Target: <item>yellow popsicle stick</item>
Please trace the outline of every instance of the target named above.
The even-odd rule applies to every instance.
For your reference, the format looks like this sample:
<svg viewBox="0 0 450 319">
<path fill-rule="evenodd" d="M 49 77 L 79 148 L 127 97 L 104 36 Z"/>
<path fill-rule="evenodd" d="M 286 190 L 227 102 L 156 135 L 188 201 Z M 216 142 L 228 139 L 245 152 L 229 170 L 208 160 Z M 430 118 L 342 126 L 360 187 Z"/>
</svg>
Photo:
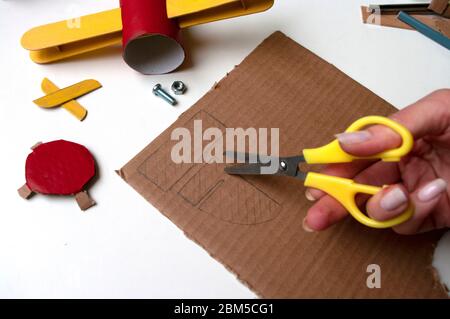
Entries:
<svg viewBox="0 0 450 319">
<path fill-rule="evenodd" d="M 89 39 L 72 43 L 61 45 L 57 47 L 53 47 L 34 51 L 30 51 L 30 57 L 33 62 L 40 64 L 45 64 L 54 62 L 65 59 L 85 53 L 90 52 L 111 46 L 116 45 L 120 45 L 122 41 L 122 36 L 121 32 L 119 33 L 112 33 L 108 35 L 103 36 Z"/>
<path fill-rule="evenodd" d="M 49 63 L 103 48 L 114 45 L 120 45 L 122 40 L 122 25 L 120 8 L 110 10 L 84 16 L 74 19 L 61 21 L 33 28 L 25 33 L 22 38 L 21 43 L 24 48 L 30 51 L 30 57 L 32 61 L 42 64 Z"/>
<path fill-rule="evenodd" d="M 193 12 L 187 15 L 182 15 L 178 17 L 179 27 L 184 28 L 216 21 L 262 12 L 271 8 L 274 4 L 274 0 L 241 0 L 239 1 L 234 1 L 230 3 L 196 12 Z"/>
<path fill-rule="evenodd" d="M 48 108 L 58 106 L 91 92 L 101 87 L 101 85 L 98 81 L 90 79 L 92 80 L 86 80 L 65 88 L 59 90 L 49 94 L 43 97 L 33 101 L 36 104 L 41 107 Z"/>
<path fill-rule="evenodd" d="M 68 102 L 60 105 L 74 116 L 80 121 L 83 121 L 86 117 L 88 112 L 87 111 L 84 107 L 75 100 L 72 100 Z M 48 79 L 44 78 L 41 85 L 42 91 L 47 94 L 49 94 L 57 91 L 60 89 L 55 84 Z"/>
<path fill-rule="evenodd" d="M 122 29 L 121 14 L 120 8 L 110 10 L 88 15 L 73 19 L 61 21 L 40 26 L 31 29 L 22 36 L 21 43 L 24 48 L 30 51 L 34 51 L 51 48 L 56 48 L 67 44 L 110 35 L 116 33 L 121 33 Z"/>
<path fill-rule="evenodd" d="M 386 126 L 393 130 L 401 136 L 402 140 L 402 144 L 399 148 L 383 152 L 372 156 L 362 157 L 354 156 L 345 152 L 340 146 L 338 140 L 335 140 L 329 144 L 319 148 L 303 150 L 303 154 L 307 163 L 312 164 L 320 164 L 341 163 L 352 162 L 353 160 L 366 159 L 380 159 L 386 162 L 396 162 L 409 153 L 413 147 L 414 141 L 413 137 L 409 131 L 402 125 L 388 118 L 380 116 L 368 116 L 360 119 L 353 123 L 345 132 L 355 132 L 367 126 L 379 124 Z"/>
<path fill-rule="evenodd" d="M 239 2 L 240 4 L 241 0 L 198 0 L 194 1 L 190 0 L 167 0 L 167 12 L 168 18 L 174 18 L 183 16 L 205 10 L 216 8 L 227 4 Z"/>
<path fill-rule="evenodd" d="M 88 52 L 114 45 L 119 45 L 122 40 L 122 31 L 121 10 L 118 8 L 84 16 L 74 19 L 65 20 L 33 28 L 25 33 L 20 41 L 24 48 L 30 51 L 30 58 L 37 63 L 50 63 Z M 273 5 L 274 0 L 199 0 L 195 1 L 187 0 L 167 0 L 167 6 L 168 16 L 177 20 L 181 28 L 185 28 L 196 25 L 265 11 Z"/>
</svg>

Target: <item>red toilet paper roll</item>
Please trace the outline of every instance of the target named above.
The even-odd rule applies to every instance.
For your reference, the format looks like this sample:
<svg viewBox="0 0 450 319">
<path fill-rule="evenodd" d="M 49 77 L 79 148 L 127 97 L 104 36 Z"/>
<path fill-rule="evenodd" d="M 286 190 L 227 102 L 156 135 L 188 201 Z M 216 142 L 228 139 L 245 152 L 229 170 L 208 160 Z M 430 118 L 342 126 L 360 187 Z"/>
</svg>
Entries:
<svg viewBox="0 0 450 319">
<path fill-rule="evenodd" d="M 185 53 L 181 41 L 181 31 L 176 21 L 167 18 L 166 0 L 121 0 L 121 6 L 123 30 L 123 57 L 127 64 L 134 69 L 144 74 L 162 74 L 170 72 L 178 68 L 183 62 L 185 58 Z"/>
</svg>

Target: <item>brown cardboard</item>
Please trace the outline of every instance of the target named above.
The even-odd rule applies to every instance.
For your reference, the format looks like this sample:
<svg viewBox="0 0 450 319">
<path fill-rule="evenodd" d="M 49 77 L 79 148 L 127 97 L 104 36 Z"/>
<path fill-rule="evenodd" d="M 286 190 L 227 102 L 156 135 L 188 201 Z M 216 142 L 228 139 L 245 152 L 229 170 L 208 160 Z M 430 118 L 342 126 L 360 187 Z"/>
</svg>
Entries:
<svg viewBox="0 0 450 319">
<path fill-rule="evenodd" d="M 75 198 L 79 206 L 82 211 L 85 211 L 92 207 L 96 205 L 96 203 L 90 196 L 87 191 L 82 191 L 76 194 L 75 193 Z"/>
<path fill-rule="evenodd" d="M 173 164 L 170 156 L 171 148 L 177 142 L 171 141 L 171 131 L 179 126 L 192 130 L 194 119 L 203 119 L 203 130 L 209 127 L 228 128 L 280 128 L 280 155 L 296 155 L 304 148 L 320 146 L 332 139 L 334 134 L 341 132 L 353 121 L 368 114 L 387 115 L 395 111 L 393 107 L 334 67 L 299 45 L 281 33 L 277 31 L 267 39 L 239 65 L 198 102 L 124 167 L 118 174 L 182 230 L 187 236 L 205 249 L 258 295 L 267 298 L 292 298 L 317 297 L 340 298 L 348 297 L 419 298 L 446 297 L 443 288 L 434 281 L 431 263 L 433 248 L 442 233 L 436 232 L 413 236 L 400 236 L 389 230 L 375 230 L 361 225 L 350 218 L 326 231 L 318 233 L 306 233 L 302 227 L 302 221 L 310 204 L 304 196 L 305 188 L 300 180 L 279 177 L 259 176 L 240 177 L 227 175 L 223 171 L 226 164 Z M 381 289 L 367 289 L 367 266 L 377 263 L 381 268 Z"/>
<path fill-rule="evenodd" d="M 375 24 L 379 23 L 379 25 L 384 26 L 404 29 L 408 29 L 413 30 L 413 28 L 407 24 L 399 20 L 396 15 L 388 14 L 372 14 L 366 6 L 362 6 L 361 9 L 363 22 L 367 24 Z M 411 16 L 432 28 L 450 38 L 450 19 L 435 15 L 411 14 Z"/>
<path fill-rule="evenodd" d="M 28 199 L 33 195 L 33 191 L 27 186 L 29 185 L 24 184 L 23 186 L 18 189 L 19 196 L 20 196 L 24 199 Z"/>
<path fill-rule="evenodd" d="M 444 16 L 448 18 L 450 18 L 450 2 L 447 0 L 432 0 L 429 7 L 428 8 L 433 11 Z"/>
</svg>

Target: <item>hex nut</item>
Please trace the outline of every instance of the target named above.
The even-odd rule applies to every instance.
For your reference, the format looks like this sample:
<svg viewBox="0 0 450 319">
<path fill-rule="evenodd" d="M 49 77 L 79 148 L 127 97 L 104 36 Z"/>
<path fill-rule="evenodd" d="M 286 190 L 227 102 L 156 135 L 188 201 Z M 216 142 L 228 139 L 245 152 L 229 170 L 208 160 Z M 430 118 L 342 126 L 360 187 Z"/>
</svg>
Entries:
<svg viewBox="0 0 450 319">
<path fill-rule="evenodd" d="M 181 95 L 185 93 L 187 89 L 186 85 L 181 81 L 174 81 L 171 88 L 173 92 L 177 95 Z"/>
</svg>

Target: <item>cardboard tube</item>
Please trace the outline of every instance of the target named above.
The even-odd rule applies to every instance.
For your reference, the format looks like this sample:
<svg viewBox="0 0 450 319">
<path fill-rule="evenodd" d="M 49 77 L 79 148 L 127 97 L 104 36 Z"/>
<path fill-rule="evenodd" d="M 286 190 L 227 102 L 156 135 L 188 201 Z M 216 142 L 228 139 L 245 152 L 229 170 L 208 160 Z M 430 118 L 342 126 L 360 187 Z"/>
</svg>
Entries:
<svg viewBox="0 0 450 319">
<path fill-rule="evenodd" d="M 123 58 L 128 65 L 139 72 L 150 75 L 155 74 L 162 74 L 170 72 L 178 68 L 183 62 L 185 58 L 185 53 L 181 41 L 181 36 L 180 29 L 176 21 L 167 18 L 166 0 L 121 0 L 121 6 L 123 29 Z"/>
</svg>

